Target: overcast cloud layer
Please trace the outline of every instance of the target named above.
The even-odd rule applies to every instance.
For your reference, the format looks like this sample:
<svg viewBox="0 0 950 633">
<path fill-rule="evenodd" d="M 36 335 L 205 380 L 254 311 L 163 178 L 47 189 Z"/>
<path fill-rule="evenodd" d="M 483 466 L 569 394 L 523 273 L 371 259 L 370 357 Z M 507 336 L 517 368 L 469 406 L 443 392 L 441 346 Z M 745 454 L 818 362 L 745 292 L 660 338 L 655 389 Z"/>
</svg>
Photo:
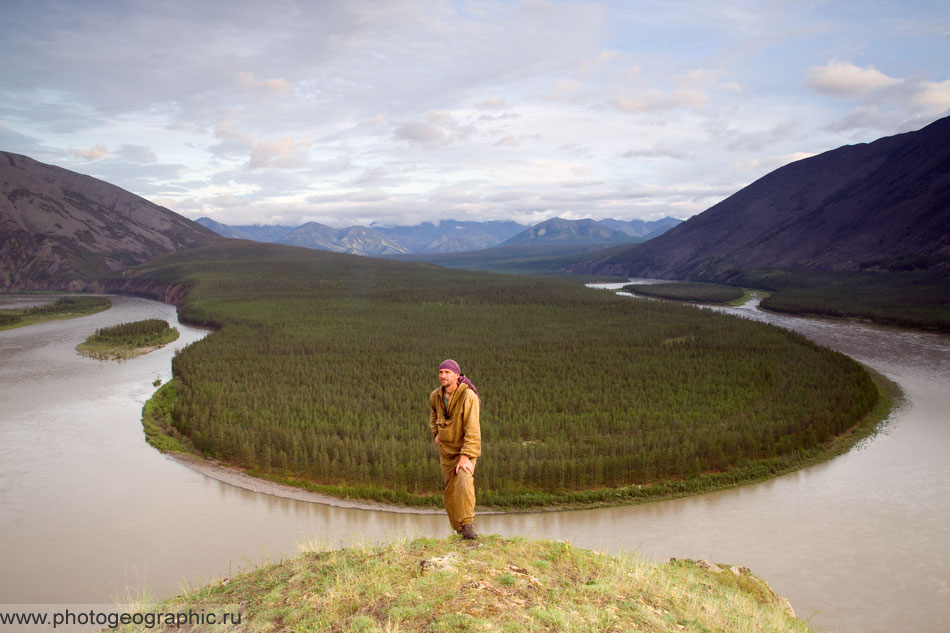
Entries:
<svg viewBox="0 0 950 633">
<path fill-rule="evenodd" d="M 944 2 L 643 1 L 591 2 L 287 1 L 255 2 L 6 0 L 0 25 L 0 148 L 101 178 L 192 218 L 206 215 L 227 224 L 408 224 L 443 219 L 540 221 L 551 217 L 641 219 L 686 218 L 705 209 L 782 164 L 844 145 L 917 129 L 950 112 L 950 12 Z"/>
</svg>

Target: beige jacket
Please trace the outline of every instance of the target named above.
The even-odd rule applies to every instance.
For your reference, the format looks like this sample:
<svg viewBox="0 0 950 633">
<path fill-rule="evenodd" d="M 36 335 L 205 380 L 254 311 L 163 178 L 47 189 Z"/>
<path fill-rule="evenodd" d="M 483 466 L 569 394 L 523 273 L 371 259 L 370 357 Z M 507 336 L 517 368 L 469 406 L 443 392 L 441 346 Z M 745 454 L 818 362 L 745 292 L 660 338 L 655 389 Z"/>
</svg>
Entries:
<svg viewBox="0 0 950 633">
<path fill-rule="evenodd" d="M 464 383 L 458 385 L 457 389 L 451 394 L 447 410 L 444 404 L 442 387 L 435 389 L 430 395 L 430 413 L 429 424 L 433 437 L 437 436 L 440 444 L 440 452 L 443 457 L 449 458 L 464 454 L 471 458 L 479 458 L 481 451 L 481 441 L 479 420 L 480 408 L 480 401 L 477 395 Z"/>
</svg>

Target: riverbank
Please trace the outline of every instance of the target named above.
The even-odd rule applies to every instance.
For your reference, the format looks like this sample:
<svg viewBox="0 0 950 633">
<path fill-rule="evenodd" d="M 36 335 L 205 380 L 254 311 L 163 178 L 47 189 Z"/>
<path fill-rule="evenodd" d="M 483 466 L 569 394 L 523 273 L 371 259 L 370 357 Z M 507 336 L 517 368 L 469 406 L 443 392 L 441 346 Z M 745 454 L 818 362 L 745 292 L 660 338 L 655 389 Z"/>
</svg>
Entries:
<svg viewBox="0 0 950 633">
<path fill-rule="evenodd" d="M 148 613 L 205 613 L 240 621 L 249 630 L 281 630 L 399 631 L 404 632 L 501 630 L 513 632 L 552 630 L 567 632 L 644 630 L 658 632 L 700 631 L 738 633 L 757 631 L 811 632 L 815 629 L 796 617 L 789 603 L 744 567 L 680 560 L 657 564 L 630 555 L 608 556 L 560 542 L 489 536 L 472 543 L 457 538 L 401 540 L 381 547 L 355 547 L 331 551 L 309 551 L 300 556 L 236 575 L 173 598 L 144 611 Z M 190 631 L 213 630 L 196 624 Z M 118 631 L 137 631 L 142 628 L 126 627 Z"/>
<path fill-rule="evenodd" d="M 728 471 L 705 473 L 693 478 L 617 488 L 570 492 L 561 494 L 524 493 L 511 504 L 479 505 L 479 513 L 558 511 L 640 504 L 709 493 L 762 482 L 831 460 L 871 437 L 882 427 L 903 396 L 898 385 L 879 373 L 867 368 L 878 390 L 878 401 L 870 413 L 858 424 L 825 445 L 791 455 L 762 459 Z M 340 507 L 369 509 L 408 513 L 439 513 L 443 502 L 440 495 L 412 495 L 403 491 L 377 489 L 365 486 L 325 485 L 303 479 L 262 473 L 207 458 L 196 451 L 187 439 L 174 429 L 170 421 L 170 412 L 177 395 L 178 383 L 174 379 L 161 387 L 144 405 L 142 420 L 147 442 L 180 463 L 214 479 L 249 490 L 279 497 Z"/>
<path fill-rule="evenodd" d="M 54 320 L 71 319 L 87 316 L 108 310 L 112 304 L 107 298 L 94 296 L 63 296 L 54 301 L 37 306 L 19 309 L 0 309 L 0 331 L 23 327 Z"/>
</svg>

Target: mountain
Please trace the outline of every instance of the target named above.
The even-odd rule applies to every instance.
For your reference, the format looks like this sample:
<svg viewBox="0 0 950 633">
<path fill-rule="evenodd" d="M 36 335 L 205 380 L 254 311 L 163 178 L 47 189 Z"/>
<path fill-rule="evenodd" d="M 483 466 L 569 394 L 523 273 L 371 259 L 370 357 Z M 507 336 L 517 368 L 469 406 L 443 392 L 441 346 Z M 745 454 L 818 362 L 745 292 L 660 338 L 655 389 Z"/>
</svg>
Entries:
<svg viewBox="0 0 950 633">
<path fill-rule="evenodd" d="M 295 229 L 285 237 L 277 241 L 283 244 L 299 246 L 315 249 L 371 256 L 375 256 L 404 253 L 409 251 L 385 237 L 381 233 L 369 227 L 355 226 L 338 229 L 314 222 L 309 222 Z"/>
<path fill-rule="evenodd" d="M 628 221 L 612 219 L 601 220 L 602 223 L 613 229 L 644 240 L 648 240 L 661 234 L 681 223 L 682 220 L 670 217 L 666 217 L 655 221 L 646 221 L 637 219 Z"/>
<path fill-rule="evenodd" d="M 487 221 L 483 222 L 444 220 L 436 224 L 428 222 L 413 226 L 375 227 L 380 233 L 401 244 L 411 253 L 442 253 L 479 250 L 495 246 L 507 239 L 524 230 L 526 226 L 510 221 Z"/>
<path fill-rule="evenodd" d="M 880 139 L 870 143 L 846 146 L 781 167 L 700 214 L 656 238 L 614 256 L 573 267 L 576 272 L 669 278 L 726 279 L 737 270 L 764 269 L 847 271 L 878 269 L 947 268 L 950 261 L 950 117 L 937 121 L 920 130 Z"/>
<path fill-rule="evenodd" d="M 220 223 L 207 217 L 203 217 L 194 221 L 221 236 L 233 239 L 249 239 L 239 227 L 234 227 Z"/>
<path fill-rule="evenodd" d="M 339 251 L 335 244 L 338 231 L 339 230 L 316 222 L 309 222 L 296 228 L 289 234 L 279 241 L 281 243 L 320 250 L 335 251 Z"/>
<path fill-rule="evenodd" d="M 444 220 L 436 224 L 428 222 L 413 226 L 399 226 L 393 227 L 373 226 L 369 227 L 355 226 L 337 229 L 313 222 L 296 227 L 258 225 L 248 226 L 229 226 L 205 217 L 196 221 L 225 237 L 275 243 L 284 243 L 322 250 L 370 255 L 384 255 L 402 253 L 438 253 L 477 250 L 494 246 L 525 229 L 525 225 L 507 221 L 493 221 L 481 222 Z"/>
<path fill-rule="evenodd" d="M 200 218 L 197 222 L 226 237 L 274 243 L 281 243 L 323 250 L 374 256 L 386 256 L 400 254 L 434 254 L 478 251 L 506 244 L 526 244 L 601 245 L 636 242 L 657 235 L 682 222 L 670 217 L 655 221 L 640 221 L 605 220 L 599 223 L 592 220 L 573 221 L 559 220 L 540 224 L 533 234 L 530 227 L 510 221 L 467 221 L 443 220 L 438 223 L 426 222 L 412 226 L 354 226 L 338 229 L 314 222 L 295 227 L 258 225 L 246 226 L 231 226 L 219 223 L 209 218 Z M 515 242 L 510 242 L 520 233 L 524 234 Z"/>
<path fill-rule="evenodd" d="M 223 224 L 207 217 L 203 217 L 196 220 L 196 222 L 224 237 L 264 242 L 279 242 L 298 227 L 275 225 L 240 225 L 232 226 Z"/>
<path fill-rule="evenodd" d="M 352 226 L 341 230 L 337 234 L 336 243 L 348 253 L 374 256 L 405 253 L 409 250 L 385 237 L 382 233 L 372 228 L 361 226 Z"/>
<path fill-rule="evenodd" d="M 220 239 L 216 233 L 167 209 L 103 181 L 54 166 L 41 163 L 22 155 L 0 152 L 0 290 L 44 289 L 81 290 L 97 279 L 110 276 L 120 270 L 178 250 L 209 244 Z"/>
<path fill-rule="evenodd" d="M 559 218 L 554 218 L 535 225 L 505 241 L 499 246 L 513 246 L 535 244 L 557 244 L 584 245 L 638 242 L 638 238 L 611 228 L 605 224 L 591 219 L 577 220 L 567 220 Z"/>
</svg>

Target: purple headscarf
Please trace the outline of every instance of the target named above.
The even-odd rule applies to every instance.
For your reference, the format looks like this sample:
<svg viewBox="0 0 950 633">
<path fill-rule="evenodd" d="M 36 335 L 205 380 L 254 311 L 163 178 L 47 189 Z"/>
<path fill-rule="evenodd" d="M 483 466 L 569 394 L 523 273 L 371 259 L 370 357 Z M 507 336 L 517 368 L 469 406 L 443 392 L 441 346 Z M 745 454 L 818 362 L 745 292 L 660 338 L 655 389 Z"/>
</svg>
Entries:
<svg viewBox="0 0 950 633">
<path fill-rule="evenodd" d="M 439 370 L 447 369 L 457 374 L 462 374 L 459 364 L 455 361 L 451 359 L 447 359 L 441 363 L 439 367 Z"/>
<path fill-rule="evenodd" d="M 480 395 L 477 389 L 471 381 L 467 377 L 462 374 L 459 364 L 455 361 L 451 359 L 447 359 L 440 364 L 439 369 L 447 369 L 459 375 L 458 384 L 466 384 L 471 389 L 480 400 Z"/>
</svg>

